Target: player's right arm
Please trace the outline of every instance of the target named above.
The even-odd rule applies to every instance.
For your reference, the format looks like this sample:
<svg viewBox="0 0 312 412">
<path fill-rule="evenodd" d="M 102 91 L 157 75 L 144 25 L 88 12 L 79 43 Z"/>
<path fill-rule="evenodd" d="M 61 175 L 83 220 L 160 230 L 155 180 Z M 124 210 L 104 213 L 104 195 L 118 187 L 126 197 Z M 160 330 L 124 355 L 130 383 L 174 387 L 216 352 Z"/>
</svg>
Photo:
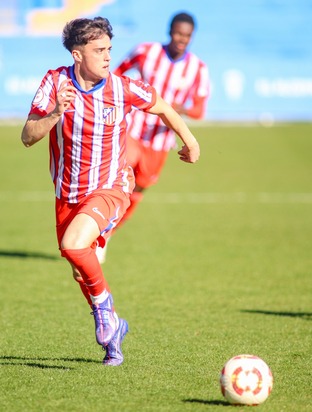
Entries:
<svg viewBox="0 0 312 412">
<path fill-rule="evenodd" d="M 39 141 L 45 136 L 49 133 L 53 126 L 57 123 L 61 116 L 62 115 L 52 112 L 47 115 L 41 118 L 38 114 L 30 114 L 27 119 L 22 131 L 21 139 L 25 147 L 29 147 L 33 145 Z"/>
<path fill-rule="evenodd" d="M 146 51 L 145 44 L 139 44 L 135 49 L 131 51 L 127 57 L 125 57 L 123 61 L 114 69 L 113 73 L 118 76 L 121 76 L 128 71 L 132 69 L 135 69 L 139 71 L 141 75 L 142 66 L 144 63 L 146 56 Z"/>
<path fill-rule="evenodd" d="M 58 92 L 56 96 L 56 103 L 54 109 L 49 113 L 44 116 L 41 116 L 35 113 L 31 113 L 28 117 L 22 131 L 21 139 L 25 147 L 29 147 L 33 145 L 39 141 L 49 133 L 52 128 L 56 125 L 65 111 L 69 106 L 71 101 L 75 98 L 75 89 L 72 85 L 68 85 L 68 81 L 66 80 L 62 82 Z"/>
</svg>

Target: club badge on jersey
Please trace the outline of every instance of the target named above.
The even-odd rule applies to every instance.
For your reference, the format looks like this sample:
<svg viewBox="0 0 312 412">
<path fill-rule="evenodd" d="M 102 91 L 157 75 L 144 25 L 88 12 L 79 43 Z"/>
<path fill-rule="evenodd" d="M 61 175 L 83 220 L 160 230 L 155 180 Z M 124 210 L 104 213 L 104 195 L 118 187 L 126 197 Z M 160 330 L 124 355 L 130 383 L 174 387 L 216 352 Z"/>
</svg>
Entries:
<svg viewBox="0 0 312 412">
<path fill-rule="evenodd" d="M 104 108 L 103 113 L 103 120 L 104 124 L 110 125 L 112 124 L 116 121 L 117 115 L 117 111 L 119 109 L 115 106 L 112 107 Z"/>
</svg>

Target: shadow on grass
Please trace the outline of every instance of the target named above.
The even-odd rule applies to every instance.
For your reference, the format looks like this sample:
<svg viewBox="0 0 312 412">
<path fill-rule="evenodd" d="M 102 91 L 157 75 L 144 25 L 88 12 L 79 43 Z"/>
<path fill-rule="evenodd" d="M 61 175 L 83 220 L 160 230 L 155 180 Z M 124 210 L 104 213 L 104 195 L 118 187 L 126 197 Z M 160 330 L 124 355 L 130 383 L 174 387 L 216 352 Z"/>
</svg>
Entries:
<svg viewBox="0 0 312 412">
<path fill-rule="evenodd" d="M 0 250 L 0 257 L 17 258 L 27 259 L 30 258 L 35 258 L 51 260 L 56 260 L 60 259 L 60 256 L 46 254 L 41 252 L 34 252 L 16 251 Z"/>
<path fill-rule="evenodd" d="M 251 313 L 260 314 L 277 316 L 286 317 L 294 317 L 301 318 L 307 320 L 312 320 L 312 313 L 310 312 L 290 312 L 276 311 L 256 310 L 249 310 L 245 309 L 247 310 L 241 310 L 241 312 L 247 313 Z"/>
<path fill-rule="evenodd" d="M 98 364 L 100 361 L 86 358 L 69 358 L 61 357 L 57 358 L 49 357 L 37 357 L 35 358 L 31 357 L 9 356 L 0 356 L 0 365 L 3 366 L 26 366 L 35 368 L 46 369 L 53 369 L 68 370 L 75 369 L 71 366 L 57 365 L 48 365 L 41 362 L 49 361 L 56 362 L 54 361 L 71 362 L 94 363 Z"/>
<path fill-rule="evenodd" d="M 184 399 L 183 402 L 186 403 L 195 403 L 209 405 L 229 406 L 233 406 L 228 402 L 220 400 L 213 400 L 195 399 Z"/>
</svg>

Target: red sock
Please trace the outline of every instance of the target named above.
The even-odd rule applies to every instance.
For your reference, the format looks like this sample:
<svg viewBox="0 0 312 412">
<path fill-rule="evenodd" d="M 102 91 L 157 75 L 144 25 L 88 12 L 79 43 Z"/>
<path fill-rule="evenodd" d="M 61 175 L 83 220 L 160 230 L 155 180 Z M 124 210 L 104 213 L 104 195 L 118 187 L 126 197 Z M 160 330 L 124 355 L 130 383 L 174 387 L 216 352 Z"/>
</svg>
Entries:
<svg viewBox="0 0 312 412">
<path fill-rule="evenodd" d="M 127 220 L 131 217 L 139 203 L 142 201 L 144 195 L 143 192 L 133 192 L 130 196 L 130 205 L 127 209 L 123 217 L 120 222 L 119 222 L 117 227 L 119 227 L 123 224 L 124 224 L 126 220 Z"/>
<path fill-rule="evenodd" d="M 93 296 L 97 296 L 101 294 L 104 290 L 110 291 L 109 286 L 103 274 L 101 266 L 95 253 L 95 249 L 90 247 L 89 248 L 79 249 L 62 249 L 61 252 L 62 256 L 64 257 L 78 269 L 85 284 L 85 289 Z M 85 296 L 85 291 L 81 288 Z"/>
</svg>

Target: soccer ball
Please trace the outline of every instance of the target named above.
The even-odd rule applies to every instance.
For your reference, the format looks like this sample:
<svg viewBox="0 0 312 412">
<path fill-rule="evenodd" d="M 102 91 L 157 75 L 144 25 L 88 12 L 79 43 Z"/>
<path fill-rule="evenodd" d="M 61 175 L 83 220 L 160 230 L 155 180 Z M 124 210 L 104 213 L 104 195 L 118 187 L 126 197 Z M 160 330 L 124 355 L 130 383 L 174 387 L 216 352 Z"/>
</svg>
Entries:
<svg viewBox="0 0 312 412">
<path fill-rule="evenodd" d="M 271 392 L 273 384 L 273 377 L 269 366 L 260 358 L 254 355 L 242 354 L 229 359 L 225 364 L 221 372 L 220 381 L 221 391 L 223 395 L 229 403 L 234 404 L 257 405 L 263 403 L 268 397 Z"/>
</svg>

